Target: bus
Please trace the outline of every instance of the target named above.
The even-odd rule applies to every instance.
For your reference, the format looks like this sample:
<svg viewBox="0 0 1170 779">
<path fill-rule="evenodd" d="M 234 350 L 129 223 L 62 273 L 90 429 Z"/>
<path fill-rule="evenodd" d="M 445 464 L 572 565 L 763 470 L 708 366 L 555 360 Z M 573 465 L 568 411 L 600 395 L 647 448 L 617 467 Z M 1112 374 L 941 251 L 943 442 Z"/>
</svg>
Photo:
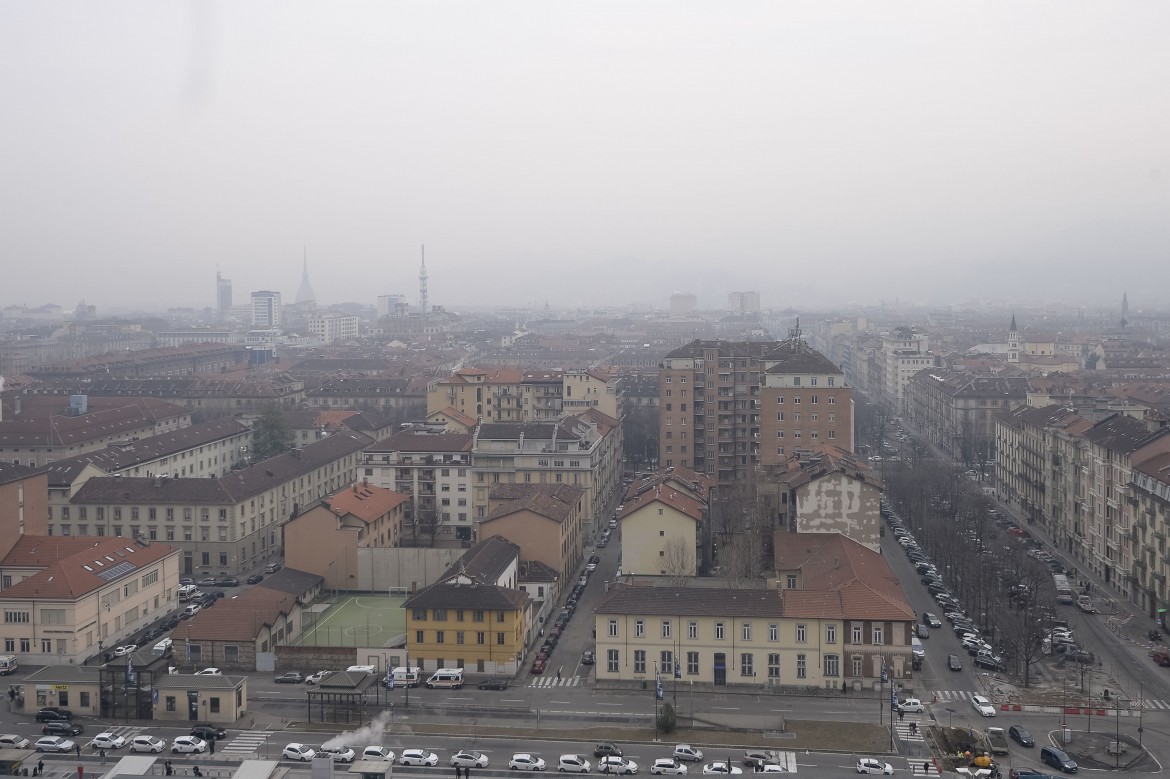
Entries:
<svg viewBox="0 0 1170 779">
<path fill-rule="evenodd" d="M 1056 595 L 1057 602 L 1063 604 L 1070 604 L 1074 603 L 1074 598 L 1072 588 L 1069 582 L 1068 577 L 1064 574 L 1054 574 L 1053 579 Z"/>
</svg>

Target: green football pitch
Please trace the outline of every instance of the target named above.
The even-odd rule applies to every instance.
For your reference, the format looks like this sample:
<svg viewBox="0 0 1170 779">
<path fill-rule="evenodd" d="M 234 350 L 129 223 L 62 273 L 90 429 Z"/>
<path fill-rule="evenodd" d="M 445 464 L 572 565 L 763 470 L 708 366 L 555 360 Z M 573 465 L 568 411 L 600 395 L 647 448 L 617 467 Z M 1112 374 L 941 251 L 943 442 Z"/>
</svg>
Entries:
<svg viewBox="0 0 1170 779">
<path fill-rule="evenodd" d="M 404 634 L 406 621 L 402 605 L 406 598 L 372 595 L 352 595 L 343 597 L 320 613 L 306 615 L 306 629 L 297 644 L 303 646 L 383 646 Z"/>
</svg>

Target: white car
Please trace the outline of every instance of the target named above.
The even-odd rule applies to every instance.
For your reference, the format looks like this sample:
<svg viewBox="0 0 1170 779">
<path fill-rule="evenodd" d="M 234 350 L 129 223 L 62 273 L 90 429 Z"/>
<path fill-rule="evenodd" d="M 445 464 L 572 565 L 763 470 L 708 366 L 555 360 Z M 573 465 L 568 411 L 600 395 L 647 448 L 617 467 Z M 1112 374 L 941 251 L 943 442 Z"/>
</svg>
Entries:
<svg viewBox="0 0 1170 779">
<path fill-rule="evenodd" d="M 317 756 L 328 756 L 336 763 L 352 763 L 356 757 L 356 752 L 351 748 L 346 746 L 332 747 L 328 747 L 323 746 L 316 750 Z"/>
<path fill-rule="evenodd" d="M 130 751 L 137 753 L 162 753 L 166 748 L 166 742 L 162 739 L 154 736 L 146 735 L 139 735 L 132 739 L 130 746 Z"/>
<path fill-rule="evenodd" d="M 622 756 L 610 755 L 600 759 L 598 765 L 598 772 L 607 774 L 630 775 L 637 773 L 639 768 L 636 762 Z"/>
<path fill-rule="evenodd" d="M 290 743 L 283 749 L 282 756 L 285 759 L 296 760 L 304 762 L 310 762 L 316 755 L 316 751 L 307 745 L 299 743 Z"/>
<path fill-rule="evenodd" d="M 205 668 L 195 673 L 196 675 L 223 676 L 221 669 L 213 667 L 208 667 L 210 668 Z"/>
<path fill-rule="evenodd" d="M 924 712 L 925 708 L 923 704 L 919 699 L 913 698 L 903 700 L 899 701 L 898 707 L 905 713 L 920 713 Z"/>
<path fill-rule="evenodd" d="M 988 698 L 980 695 L 973 695 L 971 699 L 973 707 L 984 717 L 993 717 L 997 716 L 997 710 Z"/>
<path fill-rule="evenodd" d="M 680 761 L 701 762 L 703 759 L 703 753 L 702 751 L 687 744 L 679 744 L 674 747 L 673 755 L 674 759 Z"/>
<path fill-rule="evenodd" d="M 119 749 L 123 747 L 128 743 L 125 737 L 112 733 L 104 732 L 96 735 L 91 742 L 90 747 L 95 750 L 102 749 Z"/>
<path fill-rule="evenodd" d="M 893 768 L 890 764 L 870 758 L 862 758 L 857 761 L 856 767 L 857 773 L 872 774 L 878 774 L 893 775 Z"/>
<path fill-rule="evenodd" d="M 651 774 L 658 775 L 686 775 L 688 769 L 686 765 L 673 758 L 661 758 L 655 760 L 650 769 Z"/>
<path fill-rule="evenodd" d="M 489 760 L 488 756 L 479 751 L 471 750 L 461 750 L 452 756 L 450 765 L 464 767 L 486 768 L 489 764 Z"/>
<path fill-rule="evenodd" d="M 35 744 L 35 750 L 38 752 L 55 752 L 66 753 L 75 751 L 76 745 L 74 741 L 62 737 L 54 736 L 40 738 Z"/>
<path fill-rule="evenodd" d="M 772 763 L 764 763 L 760 768 L 759 773 L 790 773 L 778 764 Z"/>
<path fill-rule="evenodd" d="M 332 674 L 332 672 L 323 670 L 310 675 L 306 678 L 305 682 L 310 685 L 317 684 Z"/>
<path fill-rule="evenodd" d="M 384 747 L 375 745 L 365 747 L 362 753 L 362 759 L 369 760 L 379 760 L 392 762 L 395 758 L 395 752 Z"/>
<path fill-rule="evenodd" d="M 401 765 L 420 766 L 437 766 L 439 761 L 437 754 L 424 749 L 405 749 L 400 753 L 399 761 Z"/>
<path fill-rule="evenodd" d="M 208 747 L 207 742 L 197 737 L 189 736 L 179 736 L 172 741 L 171 750 L 174 753 L 201 753 L 206 751 Z"/>
<path fill-rule="evenodd" d="M 14 734 L 4 734 L 0 736 L 0 748 L 24 749 L 28 747 L 30 742 L 27 738 Z"/>
<path fill-rule="evenodd" d="M 129 644 L 125 645 L 119 646 L 114 649 L 113 653 L 115 657 L 121 657 L 132 653 L 137 650 L 138 646 L 135 644 Z"/>
<path fill-rule="evenodd" d="M 529 753 L 516 753 L 510 758 L 508 766 L 510 770 L 542 771 L 546 769 L 546 765 L 544 760 Z"/>
<path fill-rule="evenodd" d="M 568 754 L 564 754 L 559 757 L 557 771 L 564 772 L 589 773 L 591 766 L 590 762 L 584 755 Z"/>
<path fill-rule="evenodd" d="M 742 774 L 742 769 L 725 761 L 717 761 L 704 765 L 702 771 L 704 775 L 731 775 Z"/>
</svg>

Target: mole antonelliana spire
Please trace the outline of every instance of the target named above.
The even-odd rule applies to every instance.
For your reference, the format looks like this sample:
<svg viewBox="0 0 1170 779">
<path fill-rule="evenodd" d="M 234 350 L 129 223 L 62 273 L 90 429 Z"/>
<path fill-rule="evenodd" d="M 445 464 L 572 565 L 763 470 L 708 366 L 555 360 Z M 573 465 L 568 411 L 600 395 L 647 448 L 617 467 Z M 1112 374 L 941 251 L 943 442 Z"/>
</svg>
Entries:
<svg viewBox="0 0 1170 779">
<path fill-rule="evenodd" d="M 296 303 L 315 303 L 315 295 L 310 283 L 307 268 L 307 249 L 306 247 L 304 258 L 303 273 L 301 283 L 296 296 Z"/>
</svg>

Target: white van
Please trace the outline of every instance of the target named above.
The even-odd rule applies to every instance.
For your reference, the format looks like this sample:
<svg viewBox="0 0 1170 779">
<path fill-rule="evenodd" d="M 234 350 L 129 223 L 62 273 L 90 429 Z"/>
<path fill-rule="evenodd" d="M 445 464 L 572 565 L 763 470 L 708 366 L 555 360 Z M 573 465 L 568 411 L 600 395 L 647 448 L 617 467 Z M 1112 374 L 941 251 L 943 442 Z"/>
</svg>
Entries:
<svg viewBox="0 0 1170 779">
<path fill-rule="evenodd" d="M 410 668 L 404 667 L 396 667 L 392 669 L 392 678 L 396 686 L 402 686 L 417 687 L 421 682 L 421 677 L 422 671 L 421 667 L 414 667 Z"/>
<path fill-rule="evenodd" d="M 172 647 L 172 639 L 166 638 L 155 644 L 152 650 L 152 654 L 156 656 L 164 656 L 170 654 Z"/>
<path fill-rule="evenodd" d="M 925 649 L 920 639 L 916 636 L 912 638 L 912 656 L 919 658 L 925 658 Z"/>
<path fill-rule="evenodd" d="M 178 592 L 180 602 L 184 602 L 191 599 L 198 591 L 197 586 L 193 584 L 189 585 L 183 585 L 179 587 Z"/>
<path fill-rule="evenodd" d="M 348 667 L 345 671 L 358 673 L 362 672 L 367 673 L 374 674 L 378 672 L 376 666 L 372 665 L 354 665 Z"/>
<path fill-rule="evenodd" d="M 425 684 L 426 688 L 444 688 L 459 689 L 463 686 L 464 680 L 464 668 L 443 668 L 435 671 Z"/>
</svg>

